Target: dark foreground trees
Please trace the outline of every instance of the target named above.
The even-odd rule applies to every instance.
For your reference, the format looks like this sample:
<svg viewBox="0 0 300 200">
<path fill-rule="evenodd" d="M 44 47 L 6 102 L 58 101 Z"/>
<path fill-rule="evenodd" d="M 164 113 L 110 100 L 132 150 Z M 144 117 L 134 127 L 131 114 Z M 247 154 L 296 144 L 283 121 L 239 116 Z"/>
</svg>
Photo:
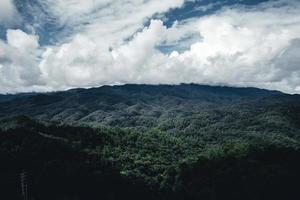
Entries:
<svg viewBox="0 0 300 200">
<path fill-rule="evenodd" d="M 103 128 L 96 128 L 46 125 L 36 122 L 26 117 L 19 117 L 1 121 L 0 141 L 0 183 L 1 199 L 23 199 L 21 177 L 25 175 L 24 183 L 27 188 L 28 199 L 37 200 L 56 200 L 131 199 L 149 199 L 195 200 L 199 199 L 210 200 L 222 200 L 227 199 L 234 200 L 299 199 L 300 160 L 299 142 L 296 137 L 292 138 L 284 134 L 271 134 L 267 137 L 263 134 L 252 134 L 231 138 L 227 135 L 219 135 L 217 139 L 210 139 L 204 143 L 201 136 L 178 134 L 172 134 L 156 129 L 141 132 L 135 129 Z"/>
</svg>

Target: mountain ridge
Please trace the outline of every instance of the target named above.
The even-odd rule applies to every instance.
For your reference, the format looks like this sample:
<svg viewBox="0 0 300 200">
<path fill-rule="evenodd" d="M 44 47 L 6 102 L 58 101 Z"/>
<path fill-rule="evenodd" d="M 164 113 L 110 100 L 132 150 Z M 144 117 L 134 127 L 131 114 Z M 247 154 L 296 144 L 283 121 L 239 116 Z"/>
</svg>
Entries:
<svg viewBox="0 0 300 200">
<path fill-rule="evenodd" d="M 154 200 L 237 199 L 255 200 L 264 199 L 291 199 L 299 194 L 298 185 L 300 160 L 300 96 L 284 94 L 276 91 L 270 91 L 253 88 L 248 89 L 202 86 L 192 85 L 168 86 L 130 85 L 82 89 L 20 97 L 0 103 L 0 147 L 1 175 L 0 185 L 7 188 L 6 193 L 9 198 L 15 194 L 20 194 L 14 183 L 7 184 L 7 180 L 25 170 L 30 174 L 31 186 L 31 195 L 39 199 L 93 199 L 97 198 L 110 199 L 145 199 Z"/>
<path fill-rule="evenodd" d="M 65 91 L 46 93 L 33 93 L 26 95 L 17 96 L 9 100 L 0 102 L 0 117 L 24 115 L 43 121 L 48 121 L 65 123 L 70 124 L 85 124 L 92 125 L 101 124 L 107 126 L 134 127 L 159 127 L 162 121 L 189 118 L 197 115 L 201 113 L 219 112 L 219 116 L 223 116 L 225 111 L 234 110 L 234 114 L 240 110 L 246 109 L 246 112 L 252 113 L 251 109 L 258 111 L 261 109 L 262 114 L 266 108 L 278 105 L 287 109 L 292 106 L 299 107 L 300 95 L 291 95 L 276 91 L 254 88 L 237 88 L 218 86 L 211 86 L 192 84 L 170 85 L 144 85 L 128 84 L 119 86 L 104 86 L 96 88 L 84 89 L 81 88 Z"/>
<path fill-rule="evenodd" d="M 290 94 L 277 90 L 263 89 L 265 88 L 249 87 L 248 86 L 242 87 L 236 86 L 208 85 L 204 84 L 188 83 L 182 83 L 180 84 L 132 84 L 112 85 L 106 85 L 91 87 L 84 88 L 84 87 L 71 88 L 66 90 L 53 91 L 39 92 L 30 92 L 10 93 L 0 93 L 0 102 L 4 100 L 1 99 L 8 100 L 9 102 L 9 100 L 21 97 L 48 94 L 62 93 L 67 92 L 78 91 L 89 90 L 105 88 L 111 88 L 116 87 L 114 88 L 123 87 L 135 87 L 142 86 L 140 87 L 146 86 L 153 87 L 158 86 L 156 87 L 165 86 L 173 87 L 182 86 L 196 86 L 206 88 L 215 88 L 224 89 L 228 88 L 235 89 L 241 89 L 263 91 L 275 92 L 278 93 L 290 95 L 300 95 L 298 94 Z"/>
</svg>

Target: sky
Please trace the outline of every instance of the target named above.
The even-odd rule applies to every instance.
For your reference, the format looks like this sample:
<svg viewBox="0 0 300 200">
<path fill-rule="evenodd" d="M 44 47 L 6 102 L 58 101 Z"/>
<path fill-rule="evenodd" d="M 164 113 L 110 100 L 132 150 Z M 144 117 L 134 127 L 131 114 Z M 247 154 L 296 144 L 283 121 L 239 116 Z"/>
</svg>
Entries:
<svg viewBox="0 0 300 200">
<path fill-rule="evenodd" d="M 282 91 L 288 93 L 300 93 L 300 0 L 134 0 L 0 0 L 0 93 L 37 92 L 56 91 L 79 87 L 85 88 L 106 85 L 116 85 L 129 83 L 144 84 L 169 84 L 192 83 L 227 86 L 244 87 L 255 87 Z"/>
</svg>

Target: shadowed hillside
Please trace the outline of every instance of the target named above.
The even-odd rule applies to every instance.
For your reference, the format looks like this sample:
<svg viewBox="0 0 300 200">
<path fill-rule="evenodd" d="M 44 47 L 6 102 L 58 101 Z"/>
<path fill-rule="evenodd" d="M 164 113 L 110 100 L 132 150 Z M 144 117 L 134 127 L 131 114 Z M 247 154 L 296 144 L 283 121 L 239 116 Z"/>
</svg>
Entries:
<svg viewBox="0 0 300 200">
<path fill-rule="evenodd" d="M 75 89 L 64 92 L 49 93 L 24 96 L 14 98 L 10 97 L 13 100 L 0 103 L 0 116 L 8 116 L 24 114 L 40 120 L 62 122 L 71 124 L 76 123 L 84 123 L 92 125 L 100 123 L 108 126 L 131 127 L 164 127 L 180 125 L 185 127 L 188 122 L 192 122 L 196 120 L 201 124 L 202 118 L 206 118 L 206 120 L 213 120 L 209 124 L 222 120 L 232 121 L 232 117 L 238 117 L 239 120 L 247 119 L 267 112 L 271 110 L 275 112 L 288 112 L 289 109 L 299 109 L 299 103 L 300 97 L 288 95 L 275 91 L 270 91 L 252 88 L 213 87 L 189 84 L 176 85 L 178 86 L 164 85 L 135 85 L 113 86 L 104 86 L 99 88 L 85 89 Z M 170 123 L 175 120 L 176 124 Z"/>
<path fill-rule="evenodd" d="M 162 85 L 158 86 L 140 85 L 108 86 L 90 89 L 76 89 L 63 92 L 5 97 L 1 96 L 4 100 L 0 104 L 0 149 L 1 173 L 0 187 L 7 199 L 18 199 L 22 197 L 20 182 L 20 177 L 25 176 L 28 195 L 32 200 L 47 200 L 110 199 L 193 200 L 202 199 L 206 200 L 243 199 L 247 200 L 284 199 L 292 199 L 299 196 L 300 164 L 300 97 L 296 95 L 289 95 L 278 92 L 249 88 L 214 87 L 189 84 L 176 86 Z"/>
<path fill-rule="evenodd" d="M 272 138 L 258 133 L 251 139 L 240 136 L 230 140 L 219 134 L 219 138 L 206 143 L 201 143 L 201 136 L 175 136 L 166 132 L 155 130 L 141 132 L 134 130 L 114 128 L 96 128 L 48 125 L 41 124 L 23 116 L 1 120 L 0 139 L 0 177 L 1 195 L 8 199 L 22 199 L 21 175 L 26 175 L 25 183 L 29 199 L 43 200 L 114 199 L 146 199 L 187 200 L 205 199 L 209 200 L 220 199 L 244 199 L 248 200 L 259 199 L 290 199 L 299 196 L 298 183 L 300 176 L 300 150 L 299 139 L 282 134 L 272 135 Z"/>
</svg>

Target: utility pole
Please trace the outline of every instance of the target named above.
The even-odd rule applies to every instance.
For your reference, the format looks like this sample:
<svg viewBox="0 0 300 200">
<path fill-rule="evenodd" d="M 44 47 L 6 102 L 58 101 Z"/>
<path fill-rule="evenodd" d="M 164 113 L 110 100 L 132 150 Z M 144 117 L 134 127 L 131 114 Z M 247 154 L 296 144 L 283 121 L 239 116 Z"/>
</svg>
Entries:
<svg viewBox="0 0 300 200">
<path fill-rule="evenodd" d="M 27 173 L 24 171 L 20 173 L 21 188 L 21 192 L 22 194 L 23 200 L 28 200 L 28 192 L 27 177 Z"/>
</svg>

